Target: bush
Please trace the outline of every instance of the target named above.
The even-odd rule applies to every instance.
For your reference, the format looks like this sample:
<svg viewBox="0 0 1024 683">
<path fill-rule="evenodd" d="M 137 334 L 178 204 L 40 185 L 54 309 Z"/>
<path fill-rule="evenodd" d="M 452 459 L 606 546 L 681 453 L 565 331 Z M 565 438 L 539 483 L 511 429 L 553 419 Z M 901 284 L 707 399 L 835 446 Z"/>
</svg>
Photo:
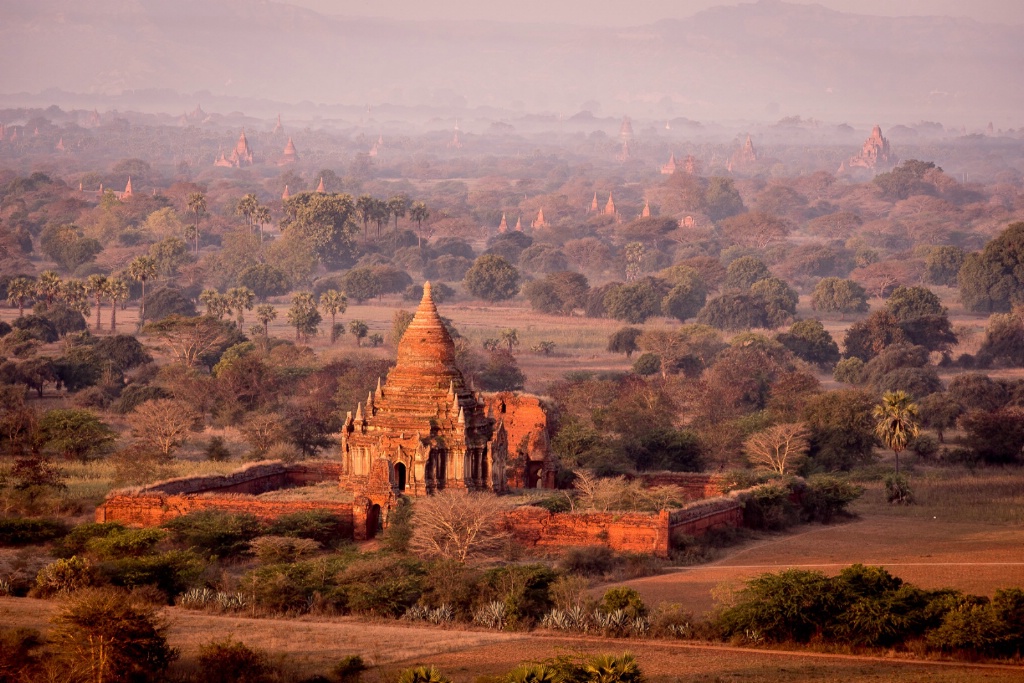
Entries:
<svg viewBox="0 0 1024 683">
<path fill-rule="evenodd" d="M 632 367 L 634 373 L 643 376 L 648 376 L 656 374 L 661 371 L 661 359 L 657 354 L 648 352 L 641 355 L 637 358 Z"/>
<path fill-rule="evenodd" d="M 805 520 L 829 523 L 835 516 L 846 514 L 847 506 L 862 495 L 864 491 L 863 487 L 854 484 L 838 477 L 827 475 L 814 475 L 807 480 L 807 486 L 803 493 L 801 504 L 802 513 Z"/>
<path fill-rule="evenodd" d="M 116 402 L 112 405 L 112 409 L 119 414 L 127 414 L 133 412 L 136 407 L 148 401 L 153 400 L 171 398 L 170 394 L 162 388 L 156 386 L 137 384 L 130 384 L 124 389 Z"/>
<path fill-rule="evenodd" d="M 63 537 L 69 532 L 66 525 L 58 520 L 11 517 L 8 518 L 0 518 L 0 547 L 14 547 L 39 544 Z"/>
<path fill-rule="evenodd" d="M 420 598 L 423 567 L 415 560 L 384 556 L 356 561 L 347 567 L 338 578 L 343 587 L 348 609 L 355 613 L 391 617 L 400 616 Z"/>
<path fill-rule="evenodd" d="M 93 584 L 95 580 L 95 573 L 93 567 L 86 558 L 73 556 L 66 559 L 59 559 L 41 569 L 36 578 L 36 585 L 33 592 L 35 596 L 45 598 L 57 595 L 69 594 Z"/>
<path fill-rule="evenodd" d="M 908 480 L 905 476 L 898 474 L 893 474 L 885 477 L 885 488 L 887 501 L 891 504 L 904 504 L 908 505 L 914 503 L 913 494 Z"/>
<path fill-rule="evenodd" d="M 842 360 L 837 363 L 833 372 L 833 377 L 836 381 L 851 384 L 857 384 L 861 383 L 865 365 L 864 361 L 856 357 L 850 357 Z"/>
<path fill-rule="evenodd" d="M 760 530 L 782 530 L 792 525 L 795 520 L 795 510 L 790 500 L 790 491 L 785 487 L 775 484 L 766 484 L 754 488 L 744 502 L 744 523 L 747 527 Z"/>
<path fill-rule="evenodd" d="M 33 629 L 23 628 L 12 629 L 0 628 L 0 681 L 12 683 L 39 680 L 36 676 L 38 672 L 39 660 L 33 651 L 39 648 L 44 642 L 39 631 Z"/>
<path fill-rule="evenodd" d="M 330 675 L 331 680 L 342 683 L 356 682 L 360 680 L 362 672 L 368 668 L 360 655 L 348 655 L 340 660 L 331 670 Z"/>
<path fill-rule="evenodd" d="M 208 460 L 216 462 L 221 462 L 230 460 L 232 454 L 225 444 L 223 436 L 213 436 L 205 447 L 204 452 Z"/>
<path fill-rule="evenodd" d="M 268 683 L 276 679 L 274 670 L 267 655 L 262 650 L 251 648 L 243 643 L 229 640 L 211 642 L 201 647 L 197 660 L 204 681 L 211 683 Z"/>
<path fill-rule="evenodd" d="M 163 527 L 169 530 L 174 541 L 180 545 L 220 558 L 234 557 L 249 552 L 249 542 L 260 534 L 260 525 L 255 516 L 248 514 L 233 514 L 215 510 L 203 510 L 172 519 L 164 523 Z"/>
<path fill-rule="evenodd" d="M 609 573 L 620 564 L 620 560 L 610 548 L 603 546 L 589 546 L 587 547 L 569 548 L 565 552 L 560 563 L 560 568 L 566 573 L 592 577 L 601 577 Z"/>
<path fill-rule="evenodd" d="M 134 557 L 122 557 L 99 564 L 99 574 L 112 585 L 133 589 L 148 587 L 154 587 L 164 595 L 164 602 L 198 583 L 207 567 L 201 558 L 192 551 L 180 551 L 176 550 Z"/>
<path fill-rule="evenodd" d="M 76 526 L 55 544 L 53 552 L 55 556 L 62 558 L 69 558 L 74 555 L 79 555 L 86 552 L 89 542 L 95 538 L 103 538 L 109 535 L 123 532 L 127 529 L 117 521 L 107 523 L 87 523 Z"/>
<path fill-rule="evenodd" d="M 910 448 L 914 453 L 923 458 L 929 459 L 935 456 L 939 450 L 939 443 L 937 439 L 929 434 L 921 434 L 911 443 Z"/>
<path fill-rule="evenodd" d="M 639 593 L 634 589 L 626 587 L 614 587 L 607 590 L 603 595 L 599 609 L 607 614 L 620 610 L 624 611 L 630 619 L 646 616 L 648 610 Z"/>
<path fill-rule="evenodd" d="M 316 541 L 326 547 L 344 537 L 345 529 L 341 518 L 327 510 L 311 510 L 283 515 L 275 520 L 268 526 L 266 531 L 267 535 L 308 539 Z"/>
</svg>

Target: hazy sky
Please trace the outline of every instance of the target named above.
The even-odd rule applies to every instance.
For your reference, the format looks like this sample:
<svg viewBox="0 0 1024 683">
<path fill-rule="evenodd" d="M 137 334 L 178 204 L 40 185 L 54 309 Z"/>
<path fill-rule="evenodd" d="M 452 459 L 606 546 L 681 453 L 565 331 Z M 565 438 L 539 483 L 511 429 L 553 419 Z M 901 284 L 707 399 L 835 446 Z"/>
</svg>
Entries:
<svg viewBox="0 0 1024 683">
<path fill-rule="evenodd" d="M 719 0 L 514 0 L 497 2 L 488 0 L 328 0 L 277 0 L 331 14 L 354 16 L 370 16 L 413 19 L 450 19 L 518 21 L 610 25 L 633 25 L 649 23 L 665 18 L 684 18 L 711 6 L 742 3 Z M 1024 1 L 1018 0 L 786 0 L 798 4 L 818 4 L 841 11 L 888 16 L 913 15 L 961 16 L 988 22 L 1024 24 Z"/>
</svg>

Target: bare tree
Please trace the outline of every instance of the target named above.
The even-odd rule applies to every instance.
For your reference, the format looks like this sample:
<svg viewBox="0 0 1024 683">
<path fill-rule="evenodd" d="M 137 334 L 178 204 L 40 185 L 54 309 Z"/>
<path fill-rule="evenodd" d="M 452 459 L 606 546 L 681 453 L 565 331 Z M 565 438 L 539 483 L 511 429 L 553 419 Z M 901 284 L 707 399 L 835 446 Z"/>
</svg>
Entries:
<svg viewBox="0 0 1024 683">
<path fill-rule="evenodd" d="M 462 563 L 472 558 L 489 555 L 500 549 L 508 537 L 508 532 L 505 526 L 504 513 L 508 507 L 504 500 L 491 494 L 477 493 L 463 494 L 445 490 L 433 496 L 417 501 L 414 510 L 414 529 L 410 547 L 416 553 L 429 557 L 452 559 Z"/>
<path fill-rule="evenodd" d="M 745 452 L 752 464 L 759 468 L 764 469 L 783 475 L 796 469 L 808 451 L 809 445 L 807 425 L 803 423 L 784 423 L 770 427 L 749 437 L 744 445 Z"/>
<path fill-rule="evenodd" d="M 199 413 L 186 403 L 170 399 L 153 399 L 138 406 L 129 417 L 133 437 L 141 444 L 159 452 L 165 460 L 169 460 L 174 452 L 184 441 L 188 433 L 194 430 L 199 418 Z"/>
</svg>

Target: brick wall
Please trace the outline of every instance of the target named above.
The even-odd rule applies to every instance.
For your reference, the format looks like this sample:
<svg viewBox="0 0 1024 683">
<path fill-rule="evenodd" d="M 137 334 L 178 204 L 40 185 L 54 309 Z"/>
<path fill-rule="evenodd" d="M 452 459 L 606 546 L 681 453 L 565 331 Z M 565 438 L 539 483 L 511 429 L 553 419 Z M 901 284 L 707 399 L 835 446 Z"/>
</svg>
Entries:
<svg viewBox="0 0 1024 683">
<path fill-rule="evenodd" d="M 592 546 L 606 546 L 618 551 L 652 553 L 666 557 L 669 549 L 669 514 L 666 510 L 656 514 L 638 513 L 553 513 L 540 507 L 524 506 L 508 512 L 506 518 L 515 539 L 526 546 L 545 548 Z"/>
<path fill-rule="evenodd" d="M 100 522 L 118 522 L 131 526 L 157 526 L 171 519 L 201 510 L 215 509 L 233 513 L 249 513 L 264 521 L 271 521 L 286 514 L 316 510 L 326 510 L 338 516 L 342 521 L 341 535 L 352 537 L 352 503 L 313 501 L 262 501 L 245 495 L 219 494 L 202 494 L 164 495 L 152 493 L 146 494 L 120 494 L 114 493 L 96 510 L 95 521 Z"/>
<path fill-rule="evenodd" d="M 636 475 L 637 479 L 641 480 L 646 487 L 665 486 L 675 486 L 681 488 L 686 494 L 688 500 L 701 500 L 721 496 L 724 479 L 721 475 L 700 473 L 673 472 L 665 471 L 663 472 L 647 472 Z"/>
</svg>

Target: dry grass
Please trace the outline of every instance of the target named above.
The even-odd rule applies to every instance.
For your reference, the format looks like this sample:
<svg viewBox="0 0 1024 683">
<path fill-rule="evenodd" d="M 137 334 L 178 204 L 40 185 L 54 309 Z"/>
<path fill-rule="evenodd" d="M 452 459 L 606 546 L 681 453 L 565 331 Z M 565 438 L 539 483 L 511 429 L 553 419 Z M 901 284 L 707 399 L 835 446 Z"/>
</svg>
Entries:
<svg viewBox="0 0 1024 683">
<path fill-rule="evenodd" d="M 73 504 L 77 502 L 97 504 L 111 490 L 117 487 L 115 481 L 117 474 L 115 464 L 109 460 L 99 460 L 86 463 L 74 462 L 63 463 L 62 467 L 68 488 L 63 497 L 65 504 Z M 239 468 L 239 463 L 230 461 L 222 462 L 182 460 L 174 460 L 160 467 L 159 479 L 163 479 L 188 476 L 201 476 L 215 474 L 226 474 Z"/>
<path fill-rule="evenodd" d="M 694 643 L 554 637 L 539 633 L 502 633 L 408 626 L 392 622 L 366 622 L 348 618 L 252 619 L 203 614 L 170 608 L 165 611 L 170 623 L 169 642 L 181 650 L 181 659 L 174 667 L 179 671 L 195 671 L 194 660 L 200 646 L 212 640 L 231 638 L 269 651 L 291 671 L 302 676 L 322 672 L 346 655 L 359 654 L 374 668 L 363 677 L 368 681 L 391 681 L 398 670 L 421 664 L 433 664 L 459 682 L 504 674 L 521 661 L 539 661 L 563 655 L 576 657 L 627 651 L 634 653 L 649 681 L 705 682 L 735 680 L 763 682 L 890 681 L 905 683 L 952 683 L 956 681 L 1019 681 L 1020 669 L 892 660 L 874 657 L 856 657 L 805 652 L 759 651 Z M 0 598 L 0 622 L 11 627 L 30 627 L 46 631 L 49 617 L 56 611 L 56 603 L 27 599 Z"/>
<path fill-rule="evenodd" d="M 259 500 L 296 501 L 319 501 L 335 503 L 351 502 L 353 498 L 352 492 L 340 490 L 337 481 L 327 481 L 309 485 L 272 491 L 258 495 Z"/>
</svg>

